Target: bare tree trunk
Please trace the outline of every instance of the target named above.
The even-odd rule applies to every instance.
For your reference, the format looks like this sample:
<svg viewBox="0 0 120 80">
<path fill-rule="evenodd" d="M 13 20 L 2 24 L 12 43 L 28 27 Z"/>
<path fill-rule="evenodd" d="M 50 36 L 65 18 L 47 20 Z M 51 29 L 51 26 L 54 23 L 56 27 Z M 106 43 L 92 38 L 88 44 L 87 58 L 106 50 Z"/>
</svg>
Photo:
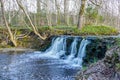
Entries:
<svg viewBox="0 0 120 80">
<path fill-rule="evenodd" d="M 1 26 L 3 26 L 3 22 L 2 13 L 1 12 L 2 12 L 0 7 L 0 27 Z"/>
<path fill-rule="evenodd" d="M 58 25 L 58 16 L 57 11 L 55 13 L 55 25 Z M 58 7 L 57 4 L 57 0 L 55 0 L 55 10 L 57 10 L 57 7 Z"/>
<path fill-rule="evenodd" d="M 10 13 L 8 13 L 9 19 L 8 20 L 8 24 L 11 24 L 11 11 L 8 12 Z M 10 10 L 10 9 L 11 5 L 11 1 L 9 1 L 9 10 Z"/>
<path fill-rule="evenodd" d="M 33 21 L 35 26 L 37 26 L 37 18 L 36 14 L 33 14 Z"/>
<path fill-rule="evenodd" d="M 36 20 L 37 24 L 38 25 L 40 26 L 41 22 L 40 24 L 41 18 L 40 20 L 41 10 L 41 0 L 37 0 L 37 18 L 36 16 L 37 22 Z"/>
<path fill-rule="evenodd" d="M 118 12 L 119 12 L 117 20 L 117 25 L 120 31 L 120 1 L 118 1 L 119 6 L 118 7 Z"/>
<path fill-rule="evenodd" d="M 78 24 L 77 28 L 78 27 L 80 30 L 83 26 L 83 18 L 85 7 L 86 0 L 81 0 L 81 5 L 79 13 Z"/>
<path fill-rule="evenodd" d="M 46 0 L 46 5 L 47 3 L 46 8 L 46 14 L 48 26 L 51 27 L 52 25 L 51 21 L 51 17 L 50 6 L 50 1 L 48 0 Z"/>
<path fill-rule="evenodd" d="M 16 40 L 15 35 L 14 37 L 10 28 L 6 19 L 5 14 L 4 7 L 3 0 L 0 0 L 1 5 L 1 9 L 3 16 L 4 22 L 8 31 L 10 38 L 10 39 L 16 48 L 17 44 Z"/>
<path fill-rule="evenodd" d="M 77 21 L 76 15 L 72 15 L 73 23 L 73 25 L 76 25 L 76 19 Z"/>
<path fill-rule="evenodd" d="M 20 7 L 27 17 L 29 21 L 31 26 L 32 26 L 34 33 L 38 36 L 40 36 L 38 37 L 44 40 L 47 38 L 42 36 L 41 36 L 38 31 L 37 27 L 35 27 L 30 18 L 28 14 L 25 10 L 21 3 L 17 0 L 16 1 L 17 3 L 19 7 Z"/>
<path fill-rule="evenodd" d="M 69 25 L 69 0 L 64 0 L 64 14 L 65 24 L 68 25 Z"/>
<path fill-rule="evenodd" d="M 60 22 L 60 5 L 59 5 L 57 0 L 55 0 L 56 12 L 57 10 L 56 17 L 56 21 L 57 25 L 58 25 L 62 24 Z"/>
</svg>

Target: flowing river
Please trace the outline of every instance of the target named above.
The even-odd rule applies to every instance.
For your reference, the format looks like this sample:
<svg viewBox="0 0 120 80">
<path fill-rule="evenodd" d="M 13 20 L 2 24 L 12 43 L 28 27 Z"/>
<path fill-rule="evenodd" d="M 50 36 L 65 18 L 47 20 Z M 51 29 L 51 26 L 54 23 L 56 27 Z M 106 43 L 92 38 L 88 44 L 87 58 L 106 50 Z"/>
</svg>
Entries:
<svg viewBox="0 0 120 80">
<path fill-rule="evenodd" d="M 86 47 L 90 42 L 89 40 L 76 37 L 71 40 L 71 43 L 68 44 L 68 41 L 67 41 L 69 37 L 67 37 L 61 36 L 63 37 L 58 37 L 53 39 L 51 44 L 50 48 L 48 48 L 45 52 L 37 51 L 31 52 L 27 52 L 19 54 L 15 53 L 17 52 L 11 53 L 12 52 L 4 53 L 0 53 L 0 80 L 75 80 L 75 76 L 80 69 L 82 68 L 83 58 L 85 55 L 86 51 Z"/>
</svg>

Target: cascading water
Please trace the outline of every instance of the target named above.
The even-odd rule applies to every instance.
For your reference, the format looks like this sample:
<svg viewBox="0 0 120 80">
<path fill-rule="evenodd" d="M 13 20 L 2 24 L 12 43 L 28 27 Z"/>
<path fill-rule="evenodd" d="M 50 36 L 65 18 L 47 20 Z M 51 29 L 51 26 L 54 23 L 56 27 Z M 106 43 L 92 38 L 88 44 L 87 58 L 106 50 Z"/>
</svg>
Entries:
<svg viewBox="0 0 120 80">
<path fill-rule="evenodd" d="M 86 47 L 90 42 L 90 41 L 86 39 L 82 39 L 81 37 L 62 36 L 61 37 L 57 37 L 53 38 L 51 44 L 50 48 L 49 48 L 44 52 L 34 51 L 36 52 L 31 52 L 27 54 L 26 53 L 20 54 L 0 54 L 0 80 L 74 80 L 75 75 L 82 65 L 83 61 L 83 57 L 85 57 L 86 51 Z"/>
<path fill-rule="evenodd" d="M 85 39 L 84 38 L 81 42 L 78 53 L 77 58 L 74 59 L 74 63 L 75 63 L 81 66 L 82 67 L 83 60 L 83 56 L 84 58 L 86 54 L 86 46 L 91 42 L 89 40 Z"/>
<path fill-rule="evenodd" d="M 72 60 L 75 56 L 77 53 L 77 40 L 79 39 L 75 38 L 74 41 L 73 41 L 70 49 L 71 51 L 70 50 L 70 55 L 68 56 L 68 60 Z"/>
<path fill-rule="evenodd" d="M 46 54 L 50 56 L 59 57 L 65 54 L 66 50 L 66 37 L 59 37 L 57 38 L 56 38 L 49 49 L 45 51 L 45 55 Z"/>
<path fill-rule="evenodd" d="M 53 42 L 51 46 L 48 50 L 46 50 L 45 54 L 48 56 L 56 57 L 57 58 L 61 58 L 61 56 L 66 56 L 66 58 L 64 58 L 65 61 L 73 64 L 72 65 L 76 64 L 74 65 L 79 65 L 81 68 L 83 61 L 83 57 L 85 57 L 86 51 L 86 46 L 91 42 L 89 40 L 85 39 L 82 40 L 80 44 L 78 49 L 77 50 L 78 40 L 79 40 L 78 37 L 73 37 L 74 39 L 71 45 L 72 46 L 67 46 L 67 44 L 71 44 L 66 42 L 66 40 L 69 38 L 65 37 L 61 36 L 63 37 L 57 37 Z M 65 48 L 70 47 L 70 54 L 69 52 L 69 54 L 70 55 L 66 55 L 66 52 L 68 52 L 67 49 Z M 78 57 L 75 56 L 76 54 L 77 56 Z"/>
</svg>

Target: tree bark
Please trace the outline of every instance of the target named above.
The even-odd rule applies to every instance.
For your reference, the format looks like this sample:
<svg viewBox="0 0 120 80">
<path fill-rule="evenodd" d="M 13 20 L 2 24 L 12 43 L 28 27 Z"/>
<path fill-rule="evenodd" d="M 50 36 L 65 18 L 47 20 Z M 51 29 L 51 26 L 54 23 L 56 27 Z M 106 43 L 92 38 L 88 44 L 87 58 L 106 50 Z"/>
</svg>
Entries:
<svg viewBox="0 0 120 80">
<path fill-rule="evenodd" d="M 77 21 L 76 15 L 72 15 L 72 21 L 73 23 L 71 24 L 76 25 L 76 21 L 77 23 L 76 19 Z"/>
<path fill-rule="evenodd" d="M 83 15 L 84 17 L 85 6 L 86 0 L 81 0 L 81 5 L 79 13 L 78 24 L 77 26 L 79 30 L 80 29 L 83 27 Z"/>
<path fill-rule="evenodd" d="M 16 48 L 17 44 L 16 40 L 15 35 L 14 37 L 10 28 L 6 19 L 4 8 L 3 0 L 0 0 L 1 5 L 1 9 L 3 17 L 4 22 L 9 34 L 10 38 L 10 39 Z"/>
<path fill-rule="evenodd" d="M 37 17 L 36 18 L 37 22 L 36 20 L 38 26 L 39 25 L 40 27 L 41 22 L 40 24 L 41 19 L 40 15 L 41 17 L 41 0 L 37 0 Z"/>
<path fill-rule="evenodd" d="M 11 24 L 11 11 L 8 12 L 8 17 L 9 15 L 8 20 L 8 24 Z M 12 8 L 10 8 L 11 6 L 11 1 L 9 1 L 9 10 Z"/>
<path fill-rule="evenodd" d="M 18 5 L 22 10 L 25 14 L 29 21 L 31 26 L 32 26 L 34 33 L 40 38 L 44 40 L 47 38 L 42 36 L 41 36 L 38 31 L 37 27 L 35 27 L 33 23 L 32 22 L 32 21 L 29 16 L 27 12 L 25 10 L 21 3 L 17 0 L 16 1 Z"/>
<path fill-rule="evenodd" d="M 57 0 L 55 0 L 55 5 L 57 13 L 56 14 L 56 21 L 57 25 L 58 25 L 62 24 L 60 22 L 60 6 Z"/>
<path fill-rule="evenodd" d="M 51 17 L 50 6 L 50 1 L 48 0 L 46 0 L 46 15 L 48 26 L 51 27 L 52 25 L 51 21 Z"/>
<path fill-rule="evenodd" d="M 65 24 L 68 25 L 69 25 L 69 0 L 64 0 L 64 16 Z"/>
</svg>

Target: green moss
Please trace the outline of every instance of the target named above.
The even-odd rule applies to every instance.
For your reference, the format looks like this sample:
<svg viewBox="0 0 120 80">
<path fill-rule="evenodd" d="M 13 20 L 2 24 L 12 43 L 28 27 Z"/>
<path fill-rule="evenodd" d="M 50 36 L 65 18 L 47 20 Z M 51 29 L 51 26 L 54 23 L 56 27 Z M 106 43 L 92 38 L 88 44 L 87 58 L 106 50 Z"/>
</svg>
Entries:
<svg viewBox="0 0 120 80">
<path fill-rule="evenodd" d="M 120 38 L 116 38 L 115 41 L 117 42 L 114 44 L 120 46 Z"/>
<path fill-rule="evenodd" d="M 120 63 L 117 63 L 116 65 L 116 69 L 119 70 L 120 70 Z"/>
<path fill-rule="evenodd" d="M 83 66 L 82 70 L 84 71 L 88 69 L 88 67 L 87 66 Z"/>
</svg>

